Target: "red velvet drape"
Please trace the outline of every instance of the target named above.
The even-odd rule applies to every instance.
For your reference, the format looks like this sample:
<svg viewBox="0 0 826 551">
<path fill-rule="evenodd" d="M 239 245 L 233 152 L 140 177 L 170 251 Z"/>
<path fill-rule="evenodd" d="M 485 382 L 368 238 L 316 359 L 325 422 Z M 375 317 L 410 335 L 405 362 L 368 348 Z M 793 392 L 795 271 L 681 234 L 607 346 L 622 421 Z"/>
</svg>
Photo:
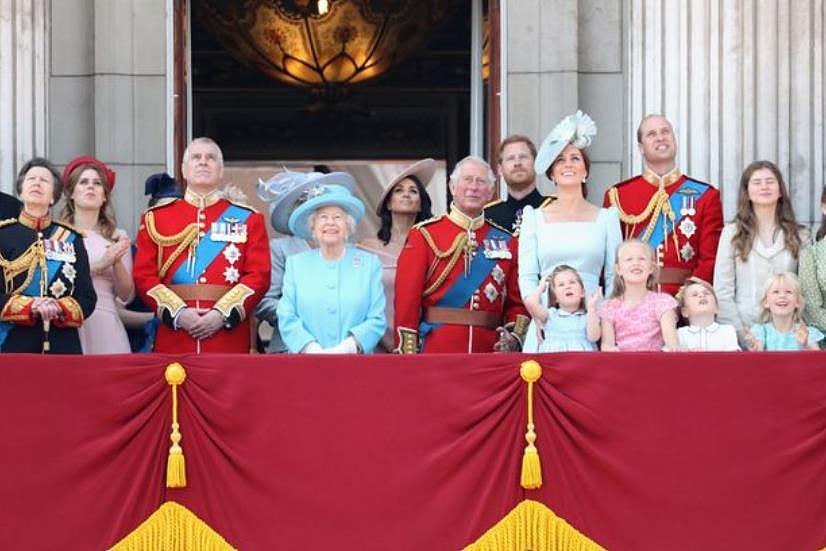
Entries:
<svg viewBox="0 0 826 551">
<path fill-rule="evenodd" d="M 399 357 L 199 356 L 171 357 L 148 355 L 82 357 L 0 356 L 0 538 L 4 549 L 104 549 L 127 535 L 167 499 L 182 503 L 239 549 L 453 550 L 473 542 L 525 497 L 541 501 L 591 539 L 612 550 L 683 549 L 813 550 L 826 545 L 826 356 L 817 352 L 794 353 L 640 354 L 577 353 L 536 356 L 545 369 L 535 393 L 537 434 L 545 484 L 539 491 L 523 491 L 518 485 L 526 419 L 526 387 L 517 374 L 523 355 L 425 356 Z M 180 391 L 180 420 L 189 487 L 166 490 L 164 480 L 171 419 L 171 394 L 162 374 L 170 361 L 181 361 L 189 376 Z"/>
</svg>

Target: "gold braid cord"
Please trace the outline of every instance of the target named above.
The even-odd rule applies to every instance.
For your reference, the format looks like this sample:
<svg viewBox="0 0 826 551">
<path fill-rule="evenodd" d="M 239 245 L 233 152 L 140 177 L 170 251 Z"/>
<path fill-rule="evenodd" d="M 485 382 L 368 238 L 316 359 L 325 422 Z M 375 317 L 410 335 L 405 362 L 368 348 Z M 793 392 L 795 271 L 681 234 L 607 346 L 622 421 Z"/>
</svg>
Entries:
<svg viewBox="0 0 826 551">
<path fill-rule="evenodd" d="M 628 226 L 634 226 L 648 219 L 649 221 L 645 230 L 639 238 L 643 241 L 647 242 L 653 232 L 655 226 L 660 215 L 667 216 L 673 225 L 675 216 L 670 207 L 670 198 L 667 192 L 663 189 L 659 189 L 654 193 L 646 207 L 640 214 L 635 215 L 627 213 L 621 206 L 618 192 L 616 187 L 612 187 L 609 191 L 609 200 L 611 205 L 617 208 L 620 220 Z M 667 235 L 667 224 L 665 230 Z"/>
<path fill-rule="evenodd" d="M 467 239 L 467 234 L 463 232 L 457 235 L 450 247 L 444 251 L 439 249 L 432 237 L 426 229 L 422 227 L 418 229 L 428 245 L 434 253 L 435 257 L 425 276 L 426 280 L 430 278 L 435 271 L 438 261 L 450 256 L 450 259 L 444 269 L 437 278 L 435 282 L 426 288 L 423 293 L 424 298 L 431 295 L 444 283 L 445 279 L 449 276 L 462 253 Z"/>
<path fill-rule="evenodd" d="M 193 246 L 198 235 L 198 223 L 193 223 L 189 224 L 179 233 L 172 235 L 164 235 L 159 233 L 155 225 L 153 211 L 148 211 L 145 216 L 145 222 L 148 235 L 158 247 L 157 262 L 159 269 L 159 277 L 163 278 L 171 266 L 175 261 L 187 248 Z M 176 248 L 165 262 L 163 262 L 163 248 L 176 245 Z"/>
<path fill-rule="evenodd" d="M 167 366 L 164 376 L 172 391 L 172 422 L 170 439 L 172 443 L 170 447 L 167 462 L 166 487 L 171 488 L 182 488 L 187 486 L 185 463 L 185 458 L 180 443 L 182 438 L 178 418 L 178 387 L 183 384 L 186 378 L 186 371 L 180 363 L 175 362 Z"/>
<path fill-rule="evenodd" d="M 18 294 L 30 284 L 37 268 L 45 263 L 45 249 L 42 240 L 38 239 L 22 254 L 13 260 L 7 260 L 0 255 L 0 267 L 4 271 L 5 285 L 5 294 Z M 15 288 L 13 279 L 23 272 L 27 272 L 26 277 L 22 284 Z"/>
</svg>

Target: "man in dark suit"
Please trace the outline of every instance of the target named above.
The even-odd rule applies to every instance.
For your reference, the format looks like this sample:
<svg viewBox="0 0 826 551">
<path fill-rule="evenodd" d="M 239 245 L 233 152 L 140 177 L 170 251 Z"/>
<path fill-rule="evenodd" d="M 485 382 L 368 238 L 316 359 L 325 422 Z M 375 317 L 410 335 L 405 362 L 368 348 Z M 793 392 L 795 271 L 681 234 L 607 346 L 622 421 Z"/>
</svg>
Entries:
<svg viewBox="0 0 826 551">
<path fill-rule="evenodd" d="M 14 197 L 6 193 L 0 192 L 0 220 L 4 220 L 10 218 L 17 217 L 20 212 L 22 205 L 20 201 Z"/>
</svg>

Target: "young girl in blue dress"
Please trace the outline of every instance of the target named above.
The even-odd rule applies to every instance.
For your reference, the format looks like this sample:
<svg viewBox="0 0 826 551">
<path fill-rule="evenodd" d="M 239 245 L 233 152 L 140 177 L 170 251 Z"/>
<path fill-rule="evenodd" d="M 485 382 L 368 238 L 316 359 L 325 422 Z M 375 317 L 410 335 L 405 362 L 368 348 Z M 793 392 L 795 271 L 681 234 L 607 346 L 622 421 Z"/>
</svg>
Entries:
<svg viewBox="0 0 826 551">
<path fill-rule="evenodd" d="M 596 306 L 601 297 L 601 287 L 597 289 L 588 300 L 586 305 L 584 285 L 577 271 L 570 266 L 562 264 L 556 267 L 548 277 L 542 279 L 539 286 L 524 299 L 524 304 L 540 329 L 541 337 L 537 352 L 584 351 L 595 351 L 597 348 L 595 343 L 601 337 L 600 322 L 596 312 Z M 548 307 L 543 306 L 540 297 L 548 290 Z"/>
<path fill-rule="evenodd" d="M 806 350 L 819 350 L 818 342 L 824 339 L 824 334 L 815 327 L 806 325 L 801 319 L 804 303 L 799 282 L 792 272 L 775 274 L 767 282 L 764 288 L 760 304 L 759 323 L 754 323 L 744 337 L 749 350 L 755 351 Z"/>
</svg>

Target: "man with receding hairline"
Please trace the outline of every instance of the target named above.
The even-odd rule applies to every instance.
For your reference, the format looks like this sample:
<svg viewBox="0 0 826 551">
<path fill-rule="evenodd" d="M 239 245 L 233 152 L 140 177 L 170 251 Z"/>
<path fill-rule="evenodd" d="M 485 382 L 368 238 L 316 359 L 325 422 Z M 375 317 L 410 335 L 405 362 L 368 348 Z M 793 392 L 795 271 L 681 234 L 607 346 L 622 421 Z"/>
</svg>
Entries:
<svg viewBox="0 0 826 551">
<path fill-rule="evenodd" d="M 161 323 L 158 329 L 154 351 L 166 353 L 247 353 L 252 350 L 250 316 L 269 285 L 270 273 L 268 242 L 263 216 L 248 206 L 229 200 L 219 188 L 223 174 L 223 157 L 219 146 L 210 138 L 197 138 L 190 143 L 183 155 L 182 173 L 188 185 L 183 198 L 152 207 L 143 214 L 136 242 L 137 249 L 133 271 L 136 286 L 146 304 L 155 310 Z"/>
<path fill-rule="evenodd" d="M 723 223 L 722 209 L 719 191 L 713 186 L 683 174 L 676 165 L 677 146 L 672 125 L 662 114 L 653 114 L 643 117 L 637 131 L 637 146 L 644 159 L 645 167 L 643 173 L 612 186 L 605 194 L 604 206 L 616 206 L 625 238 L 637 238 L 647 242 L 656 250 L 660 267 L 660 281 L 662 290 L 674 295 L 687 278 L 696 277 L 708 282 L 712 281 L 718 242 Z"/>
</svg>

